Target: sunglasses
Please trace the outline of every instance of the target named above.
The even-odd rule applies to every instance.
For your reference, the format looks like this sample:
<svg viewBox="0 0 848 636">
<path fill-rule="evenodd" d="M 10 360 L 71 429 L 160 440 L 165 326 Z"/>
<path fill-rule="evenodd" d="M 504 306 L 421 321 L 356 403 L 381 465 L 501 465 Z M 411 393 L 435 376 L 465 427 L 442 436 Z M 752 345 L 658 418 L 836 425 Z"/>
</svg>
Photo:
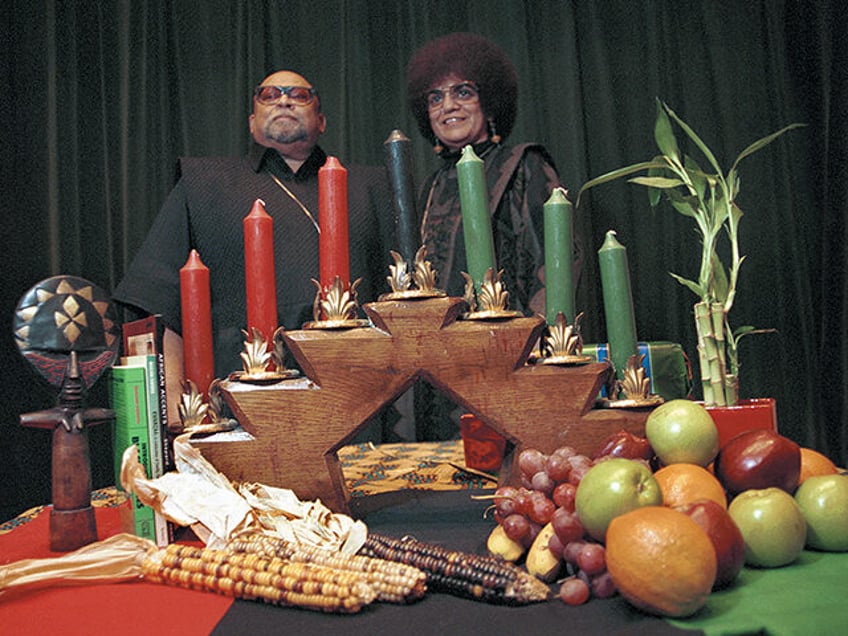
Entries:
<svg viewBox="0 0 848 636">
<path fill-rule="evenodd" d="M 305 106 L 311 104 L 318 93 L 312 87 L 296 86 L 259 85 L 254 89 L 254 98 L 260 103 L 264 105 L 272 105 L 278 103 L 284 95 L 292 103 L 299 106 Z"/>
</svg>

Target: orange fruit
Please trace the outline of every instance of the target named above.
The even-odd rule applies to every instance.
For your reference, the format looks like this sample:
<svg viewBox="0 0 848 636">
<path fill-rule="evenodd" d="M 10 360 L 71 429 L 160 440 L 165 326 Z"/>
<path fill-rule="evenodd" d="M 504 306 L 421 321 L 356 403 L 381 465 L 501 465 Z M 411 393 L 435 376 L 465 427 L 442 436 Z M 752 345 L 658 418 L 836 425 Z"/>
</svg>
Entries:
<svg viewBox="0 0 848 636">
<path fill-rule="evenodd" d="M 810 448 L 801 447 L 801 466 L 799 480 L 799 485 L 806 479 L 810 477 L 837 473 L 839 470 L 835 464 L 827 457 L 823 454 Z"/>
<path fill-rule="evenodd" d="M 664 506 L 673 507 L 680 507 L 701 499 L 711 499 L 727 510 L 727 499 L 725 491 L 718 479 L 708 470 L 696 464 L 678 463 L 662 467 L 653 474 L 659 485 L 662 493 Z"/>
<path fill-rule="evenodd" d="M 715 581 L 717 566 L 716 552 L 706 532 L 694 521 L 682 512 L 662 506 L 646 506 L 628 512 L 613 519 L 608 528 L 606 536 L 606 560 L 607 568 L 619 592 L 631 604 L 646 612 L 663 616 L 683 617 L 692 615 L 704 605 Z"/>
</svg>

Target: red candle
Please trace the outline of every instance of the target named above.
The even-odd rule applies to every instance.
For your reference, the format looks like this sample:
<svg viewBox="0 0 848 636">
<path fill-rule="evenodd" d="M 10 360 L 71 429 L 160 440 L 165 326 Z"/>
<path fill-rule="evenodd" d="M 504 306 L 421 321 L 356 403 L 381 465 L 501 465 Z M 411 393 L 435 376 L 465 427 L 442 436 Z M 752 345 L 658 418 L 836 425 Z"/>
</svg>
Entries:
<svg viewBox="0 0 848 636">
<path fill-rule="evenodd" d="M 347 182 L 347 171 L 336 158 L 331 156 L 319 170 L 319 215 L 320 237 L 319 249 L 320 281 L 323 290 L 329 288 L 338 276 L 346 289 L 350 284 Z"/>
<path fill-rule="evenodd" d="M 245 286 L 247 310 L 247 325 L 249 334 L 253 327 L 259 329 L 269 344 L 278 325 L 273 230 L 273 220 L 267 213 L 262 200 L 256 199 L 250 212 L 244 219 Z"/>
<path fill-rule="evenodd" d="M 209 269 L 203 264 L 197 251 L 192 249 L 187 261 L 180 271 L 180 285 L 183 349 L 185 377 L 195 383 L 205 396 L 214 377 L 214 360 L 213 349 Z"/>
</svg>

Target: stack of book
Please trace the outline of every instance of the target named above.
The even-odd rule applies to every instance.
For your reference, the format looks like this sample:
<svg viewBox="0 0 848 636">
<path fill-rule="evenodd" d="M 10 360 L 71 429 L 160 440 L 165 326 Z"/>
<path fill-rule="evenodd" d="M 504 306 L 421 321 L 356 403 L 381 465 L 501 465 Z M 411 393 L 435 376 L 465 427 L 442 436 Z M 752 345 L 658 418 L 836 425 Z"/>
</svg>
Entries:
<svg viewBox="0 0 848 636">
<path fill-rule="evenodd" d="M 168 435 L 168 424 L 165 385 L 163 340 L 164 327 L 158 314 L 123 325 L 123 355 L 111 371 L 111 399 L 115 417 L 114 435 L 115 483 L 120 488 L 120 471 L 123 454 L 127 448 L 133 445 L 137 446 L 139 459 L 149 478 L 154 479 L 173 469 L 172 449 Z M 154 541 L 162 547 L 173 540 L 173 527 L 161 515 L 139 501 L 133 494 L 130 506 L 123 511 L 125 529 L 137 535 Z"/>
</svg>

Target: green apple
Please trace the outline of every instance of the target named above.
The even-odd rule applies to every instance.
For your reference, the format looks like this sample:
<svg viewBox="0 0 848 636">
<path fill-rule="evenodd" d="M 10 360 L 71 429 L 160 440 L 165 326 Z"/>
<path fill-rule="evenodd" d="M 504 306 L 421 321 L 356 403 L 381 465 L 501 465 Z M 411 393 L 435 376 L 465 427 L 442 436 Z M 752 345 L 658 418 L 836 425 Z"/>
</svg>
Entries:
<svg viewBox="0 0 848 636">
<path fill-rule="evenodd" d="M 848 474 L 832 474 L 809 477 L 799 487 L 795 493 L 795 500 L 799 505 L 807 523 L 807 546 L 815 549 L 827 551 L 848 551 Z"/>
<path fill-rule="evenodd" d="M 662 505 L 662 494 L 658 483 L 646 463 L 640 461 L 621 458 L 604 459 L 592 466 L 579 483 L 575 497 L 575 510 L 586 532 L 592 537 L 600 541 L 604 540 L 608 525 L 614 517 L 639 507 L 653 505 Z"/>
<path fill-rule="evenodd" d="M 676 463 L 691 463 L 706 467 L 714 460 L 719 450 L 719 438 L 716 426 L 708 411 L 702 405 L 687 399 L 675 399 L 661 405 L 651 412 L 646 421 L 646 436 L 660 462 L 665 465 Z"/>
<path fill-rule="evenodd" d="M 745 561 L 748 565 L 767 568 L 784 566 L 795 561 L 804 549 L 807 531 L 807 525 L 800 507 L 792 496 L 780 488 L 771 487 L 764 489 L 754 489 L 745 491 L 734 498 L 728 509 L 728 513 L 741 531 L 745 544 Z"/>
</svg>

